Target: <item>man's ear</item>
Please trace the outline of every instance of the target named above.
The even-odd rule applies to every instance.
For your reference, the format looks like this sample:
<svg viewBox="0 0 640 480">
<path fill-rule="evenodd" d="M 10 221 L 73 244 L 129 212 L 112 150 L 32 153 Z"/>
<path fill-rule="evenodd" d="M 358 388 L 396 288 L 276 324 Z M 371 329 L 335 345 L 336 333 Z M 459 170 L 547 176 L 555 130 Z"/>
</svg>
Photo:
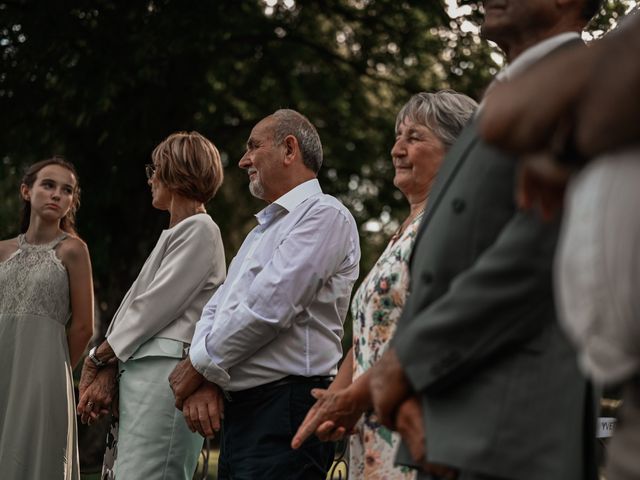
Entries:
<svg viewBox="0 0 640 480">
<path fill-rule="evenodd" d="M 285 150 L 285 156 L 284 161 L 285 165 L 291 165 L 294 161 L 299 151 L 299 146 L 296 137 L 292 135 L 287 135 L 284 140 L 283 143 Z"/>
</svg>

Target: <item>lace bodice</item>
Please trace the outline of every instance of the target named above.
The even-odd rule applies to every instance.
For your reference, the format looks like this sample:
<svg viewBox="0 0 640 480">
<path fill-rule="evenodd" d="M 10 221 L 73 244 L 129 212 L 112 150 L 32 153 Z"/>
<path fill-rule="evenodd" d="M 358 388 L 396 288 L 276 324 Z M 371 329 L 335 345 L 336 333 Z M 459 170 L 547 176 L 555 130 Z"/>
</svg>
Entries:
<svg viewBox="0 0 640 480">
<path fill-rule="evenodd" d="M 67 271 L 55 253 L 55 248 L 67 235 L 63 234 L 52 242 L 40 245 L 33 245 L 26 242 L 24 235 L 18 236 L 18 250 L 8 259 L 0 264 L 0 314 L 25 315 L 37 315 L 51 318 L 62 324 L 66 324 L 70 316 L 70 305 L 69 284 Z"/>
</svg>

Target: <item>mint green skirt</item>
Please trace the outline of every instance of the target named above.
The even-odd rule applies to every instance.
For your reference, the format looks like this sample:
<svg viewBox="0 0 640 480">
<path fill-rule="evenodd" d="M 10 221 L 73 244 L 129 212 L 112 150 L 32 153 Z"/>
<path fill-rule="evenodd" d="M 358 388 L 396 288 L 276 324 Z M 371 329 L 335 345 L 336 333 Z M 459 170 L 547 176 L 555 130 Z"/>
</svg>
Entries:
<svg viewBox="0 0 640 480">
<path fill-rule="evenodd" d="M 182 414 L 174 405 L 175 400 L 168 382 L 168 377 L 183 355 L 183 344 L 173 340 L 157 338 L 150 340 L 138 349 L 132 358 L 120 364 L 119 395 L 119 424 L 117 436 L 117 451 L 113 471 L 116 480 L 191 480 L 197 465 L 197 460 L 203 444 L 203 437 L 189 430 Z"/>
</svg>

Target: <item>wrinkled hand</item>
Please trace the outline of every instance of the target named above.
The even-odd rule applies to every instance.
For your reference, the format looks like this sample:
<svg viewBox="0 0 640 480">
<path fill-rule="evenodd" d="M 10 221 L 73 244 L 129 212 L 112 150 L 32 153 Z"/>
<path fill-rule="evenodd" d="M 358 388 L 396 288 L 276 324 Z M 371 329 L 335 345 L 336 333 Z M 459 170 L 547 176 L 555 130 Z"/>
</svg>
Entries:
<svg viewBox="0 0 640 480">
<path fill-rule="evenodd" d="M 179 410 L 183 410 L 183 403 L 187 397 L 196 391 L 205 380 L 203 376 L 195 369 L 191 363 L 188 357 L 178 363 L 168 378 L 172 390 L 176 400 L 175 405 Z"/>
<path fill-rule="evenodd" d="M 516 200 L 519 207 L 526 210 L 531 209 L 538 210 L 544 220 L 552 220 L 563 207 L 565 191 L 572 172 L 571 170 L 557 163 L 548 155 L 526 156 L 521 162 L 519 168 L 516 189 Z"/>
<path fill-rule="evenodd" d="M 310 392 L 317 401 L 309 411 L 296 433 L 291 444 L 293 449 L 299 448 L 308 437 L 315 433 L 321 441 L 336 441 L 342 438 L 348 433 L 352 433 L 353 429 L 366 407 L 359 404 L 349 387 L 341 390 L 332 391 L 323 389 L 314 389 Z"/>
<path fill-rule="evenodd" d="M 188 426 L 192 432 L 197 432 L 204 437 L 213 437 L 220 430 L 221 420 L 224 416 L 224 398 L 221 389 L 216 385 L 210 382 L 205 381 L 188 397 L 183 401 L 183 414 Z"/>
<path fill-rule="evenodd" d="M 396 430 L 394 423 L 397 411 L 402 402 L 408 398 L 412 393 L 412 389 L 405 374 L 402 366 L 393 348 L 389 348 L 372 368 L 371 373 L 370 388 L 375 412 L 380 423 L 393 430 Z"/>
<path fill-rule="evenodd" d="M 421 404 L 419 396 L 413 395 L 406 400 L 400 405 L 396 419 L 396 426 L 414 461 L 421 465 L 422 470 L 433 475 L 438 478 L 449 480 L 455 480 L 458 475 L 458 471 L 450 467 L 438 464 L 429 463 L 426 459 L 426 442 Z"/>
<path fill-rule="evenodd" d="M 80 379 L 78 388 L 80 397 L 81 397 L 89 386 L 93 382 L 97 375 L 99 369 L 87 355 L 84 360 Z"/>
<path fill-rule="evenodd" d="M 400 406 L 396 418 L 396 427 L 406 445 L 408 447 L 413 460 L 420 464 L 424 464 L 426 460 L 424 424 L 422 414 L 422 409 L 419 397 L 416 394 L 406 399 Z"/>
<path fill-rule="evenodd" d="M 111 407 L 117 392 L 117 364 L 104 367 L 98 371 L 94 379 L 89 386 L 84 389 L 77 407 L 77 412 L 81 417 L 81 422 L 90 425 L 92 422 L 109 413 Z"/>
</svg>

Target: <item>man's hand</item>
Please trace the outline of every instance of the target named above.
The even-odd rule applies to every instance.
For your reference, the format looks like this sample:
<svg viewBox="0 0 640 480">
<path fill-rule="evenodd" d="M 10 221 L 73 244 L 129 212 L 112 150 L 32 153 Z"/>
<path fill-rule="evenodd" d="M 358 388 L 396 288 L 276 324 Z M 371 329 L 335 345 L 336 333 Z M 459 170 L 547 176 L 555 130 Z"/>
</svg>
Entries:
<svg viewBox="0 0 640 480">
<path fill-rule="evenodd" d="M 400 405 L 396 419 L 396 423 L 397 429 L 408 448 L 413 460 L 421 465 L 422 470 L 438 478 L 449 480 L 453 480 L 457 478 L 458 474 L 457 470 L 443 465 L 430 463 L 426 459 L 426 441 L 424 427 L 424 420 L 422 414 L 422 409 L 419 396 L 415 394 L 406 400 Z"/>
<path fill-rule="evenodd" d="M 224 401 L 223 394 L 218 386 L 205 380 L 196 391 L 183 401 L 183 414 L 188 426 L 192 432 L 197 432 L 204 437 L 213 437 L 220 430 L 221 420 L 224 416 Z"/>
<path fill-rule="evenodd" d="M 349 387 L 345 389 L 334 391 L 319 389 L 314 389 L 310 392 L 317 400 L 306 416 L 295 435 L 291 444 L 293 449 L 299 448 L 308 437 L 315 433 L 321 441 L 336 441 L 344 437 L 346 433 L 351 433 L 358 420 L 367 407 L 356 400 L 353 390 Z"/>
<path fill-rule="evenodd" d="M 590 49 L 598 48 L 594 52 L 595 61 L 590 71 L 590 80 L 580 103 L 577 114 L 578 124 L 576 131 L 577 144 L 581 152 L 591 156 L 627 146 L 637 145 L 640 140 L 640 123 L 639 119 L 640 105 L 640 63 L 637 58 L 640 47 L 640 11 L 620 26 L 619 31 L 612 32 L 592 45 Z"/>
<path fill-rule="evenodd" d="M 372 368 L 371 373 L 370 387 L 374 408 L 379 422 L 391 429 L 396 430 L 394 423 L 396 413 L 401 403 L 409 397 L 412 393 L 412 389 L 396 354 L 394 348 L 389 348 Z"/>
<path fill-rule="evenodd" d="M 96 376 L 89 386 L 84 389 L 77 407 L 77 412 L 81 417 L 81 422 L 89 425 L 95 420 L 108 413 L 117 392 L 117 364 L 113 364 L 98 370 Z"/>
<path fill-rule="evenodd" d="M 396 419 L 396 427 L 406 445 L 408 447 L 413 460 L 420 464 L 424 464 L 426 461 L 425 440 L 424 423 L 423 424 L 422 410 L 419 397 L 416 394 L 407 399 L 400 405 Z"/>
<path fill-rule="evenodd" d="M 179 410 L 183 410 L 183 403 L 187 397 L 196 391 L 205 380 L 203 376 L 195 369 L 191 363 L 189 358 L 187 357 L 176 365 L 176 366 L 168 378 L 172 390 L 176 400 L 175 405 Z"/>
<path fill-rule="evenodd" d="M 571 175 L 572 171 L 554 161 L 550 155 L 531 155 L 523 158 L 519 166 L 516 190 L 516 198 L 518 206 L 523 209 L 531 209 L 538 210 L 544 220 L 551 220 L 562 210 L 566 187 Z"/>
<path fill-rule="evenodd" d="M 479 131 L 486 141 L 509 151 L 516 153 L 545 151 L 550 148 L 549 139 L 553 138 L 558 125 L 565 122 L 572 123 L 576 105 L 587 82 L 593 62 L 593 47 L 576 46 L 557 53 L 533 67 L 521 76 L 492 88 L 484 101 L 480 117 Z"/>
</svg>

